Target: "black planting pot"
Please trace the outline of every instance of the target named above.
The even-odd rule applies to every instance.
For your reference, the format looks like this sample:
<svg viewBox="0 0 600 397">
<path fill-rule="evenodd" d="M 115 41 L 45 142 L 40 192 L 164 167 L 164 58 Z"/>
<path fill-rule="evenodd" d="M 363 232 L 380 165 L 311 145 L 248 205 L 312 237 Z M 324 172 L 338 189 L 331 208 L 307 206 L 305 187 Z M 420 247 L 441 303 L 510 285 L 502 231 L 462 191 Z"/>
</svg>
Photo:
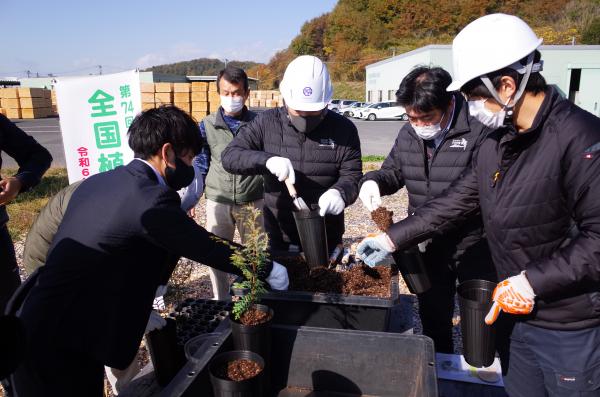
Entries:
<svg viewBox="0 0 600 397">
<path fill-rule="evenodd" d="M 393 254 L 394 260 L 411 293 L 416 294 L 420 294 L 425 292 L 431 288 L 431 283 L 421 254 L 417 248 L 397 252 Z"/>
<path fill-rule="evenodd" d="M 244 325 L 231 317 L 231 325 L 234 349 L 239 350 L 246 350 L 254 352 L 261 355 L 267 362 L 270 351 L 270 331 L 272 320 L 274 316 L 274 312 L 267 305 L 256 304 L 251 307 L 264 312 L 270 313 L 271 319 L 263 324 L 255 325 Z"/>
<path fill-rule="evenodd" d="M 461 329 L 463 345 L 463 351 L 466 362 L 475 367 L 485 367 L 489 366 L 493 363 L 495 355 L 495 327 L 487 325 L 484 320 L 492 305 L 492 294 L 497 284 L 486 280 L 468 280 L 460 284 L 458 288 L 459 304 L 461 316 Z"/>
<path fill-rule="evenodd" d="M 308 266 L 311 268 L 326 266 L 328 263 L 328 251 L 326 231 L 325 218 L 319 215 L 319 209 L 312 209 L 314 210 L 293 211 L 293 214 L 297 228 L 301 244 Z"/>
<path fill-rule="evenodd" d="M 209 371 L 214 397 L 263 397 L 263 377 L 265 365 L 263 358 L 258 354 L 253 352 L 237 350 L 219 354 L 213 358 L 209 365 Z M 264 369 L 257 376 L 243 381 L 234 381 L 217 376 L 218 369 L 228 363 L 239 359 L 247 359 L 258 363 Z"/>
<path fill-rule="evenodd" d="M 263 375 L 266 385 L 269 385 L 270 373 L 271 341 L 271 326 L 274 315 L 274 311 L 266 305 L 256 304 L 251 307 L 261 311 L 270 313 L 271 317 L 269 321 L 258 325 L 243 325 L 232 317 L 230 321 L 231 325 L 233 344 L 235 350 L 244 350 L 253 352 L 259 354 L 264 360 Z"/>
<path fill-rule="evenodd" d="M 178 339 L 176 329 L 176 321 L 171 318 L 166 318 L 167 325 L 160 329 L 149 332 L 146 336 L 147 344 L 157 381 L 160 386 L 166 386 L 173 378 L 185 363 L 185 358 L 182 346 L 178 344 Z"/>
</svg>

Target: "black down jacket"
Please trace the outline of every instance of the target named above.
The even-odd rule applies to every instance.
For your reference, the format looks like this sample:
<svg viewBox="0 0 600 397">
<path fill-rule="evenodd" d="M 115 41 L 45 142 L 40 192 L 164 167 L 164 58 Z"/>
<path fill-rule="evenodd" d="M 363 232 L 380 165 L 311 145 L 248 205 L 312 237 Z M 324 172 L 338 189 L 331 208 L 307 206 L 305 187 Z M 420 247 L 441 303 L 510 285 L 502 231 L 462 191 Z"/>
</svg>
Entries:
<svg viewBox="0 0 600 397">
<path fill-rule="evenodd" d="M 428 158 L 425 142 L 417 136 L 410 123 L 406 123 L 401 129 L 395 142 L 381 169 L 367 173 L 361 182 L 372 180 L 378 183 L 381 195 L 393 194 L 406 185 L 409 200 L 409 214 L 428 200 L 440 194 L 471 165 L 472 156 L 484 138 L 491 130 L 469 115 L 465 100 L 461 95 L 455 95 L 455 105 L 454 116 L 449 129 L 441 143 Z M 427 245 L 427 257 L 433 262 L 446 262 L 450 259 L 468 261 L 469 267 L 480 267 L 483 273 L 493 272 L 489 250 L 483 232 L 483 227 L 480 214 L 475 214 L 467 222 L 451 232 L 433 238 L 432 242 Z"/>
<path fill-rule="evenodd" d="M 263 174 L 265 198 L 264 219 L 265 227 L 273 247 L 277 249 L 285 249 L 289 243 L 299 245 L 299 237 L 293 217 L 293 204 L 284 183 L 280 181 L 266 169 L 266 161 L 273 156 L 281 156 L 289 159 L 293 165 L 296 177 L 296 190 L 309 206 L 317 203 L 320 195 L 331 188 L 337 189 L 347 205 L 353 204 L 358 195 L 358 184 L 362 175 L 362 168 L 360 144 L 357 130 L 353 123 L 342 116 L 329 111 L 316 129 L 308 134 L 300 133 L 295 129 L 289 120 L 286 108 L 282 107 L 262 112 L 253 121 L 241 127 L 239 133 L 222 153 L 223 166 L 228 172 L 245 175 Z M 344 230 L 344 213 L 336 216 L 326 215 L 326 221 L 328 242 L 330 249 L 342 241 Z"/>
<path fill-rule="evenodd" d="M 505 128 L 492 133 L 481 145 L 472 167 L 443 194 L 416 210 L 415 215 L 390 227 L 389 235 L 399 248 L 413 245 L 436 232 L 442 232 L 457 226 L 469 213 L 481 210 L 483 221 L 494 263 L 501 279 L 516 275 L 524 270 L 537 298 L 534 312 L 528 317 L 517 317 L 544 328 L 564 330 L 582 329 L 600 324 L 600 119 L 560 97 L 556 90 L 550 87 L 530 129 L 518 134 Z"/>
</svg>

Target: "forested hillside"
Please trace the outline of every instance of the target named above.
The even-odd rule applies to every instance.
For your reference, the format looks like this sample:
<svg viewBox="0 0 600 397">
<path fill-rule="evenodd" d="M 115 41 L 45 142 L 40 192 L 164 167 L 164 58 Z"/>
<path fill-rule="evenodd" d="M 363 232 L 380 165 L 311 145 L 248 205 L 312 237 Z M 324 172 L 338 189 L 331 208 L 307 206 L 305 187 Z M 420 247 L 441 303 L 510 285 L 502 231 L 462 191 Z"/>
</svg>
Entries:
<svg viewBox="0 0 600 397">
<path fill-rule="evenodd" d="M 547 44 L 600 44 L 600 0 L 419 0 L 340 0 L 332 11 L 306 22 L 298 35 L 285 50 L 278 52 L 267 65 L 257 65 L 249 70 L 249 75 L 260 77 L 262 88 L 276 88 L 289 61 L 300 54 L 313 54 L 327 61 L 332 76 L 335 81 L 364 81 L 364 65 L 429 44 L 451 44 L 453 38 L 466 24 L 480 16 L 491 13 L 502 12 L 518 15 L 531 25 Z"/>
</svg>

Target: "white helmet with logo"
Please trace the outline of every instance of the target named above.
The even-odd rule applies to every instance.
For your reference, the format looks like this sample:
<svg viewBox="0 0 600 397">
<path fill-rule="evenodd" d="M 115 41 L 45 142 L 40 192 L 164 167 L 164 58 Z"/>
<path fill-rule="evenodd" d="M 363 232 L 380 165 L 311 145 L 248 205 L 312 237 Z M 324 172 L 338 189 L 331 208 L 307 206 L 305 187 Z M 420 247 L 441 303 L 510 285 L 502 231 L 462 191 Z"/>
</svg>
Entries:
<svg viewBox="0 0 600 397">
<path fill-rule="evenodd" d="M 324 109 L 327 106 L 333 95 L 333 89 L 328 71 L 326 66 L 319 58 L 309 55 L 297 56 L 287 67 L 280 85 L 280 91 L 287 106 L 295 110 L 302 111 L 316 111 Z"/>
<path fill-rule="evenodd" d="M 511 67 L 524 74 L 523 66 L 518 61 L 534 52 L 541 44 L 543 40 L 537 37 L 531 28 L 522 20 L 516 16 L 497 13 L 481 17 L 472 22 L 460 31 L 453 41 L 452 47 L 454 80 L 447 88 L 448 92 L 458 90 L 465 84 L 475 78 L 506 67 Z M 541 63 L 533 66 L 532 73 L 541 70 Z"/>
</svg>

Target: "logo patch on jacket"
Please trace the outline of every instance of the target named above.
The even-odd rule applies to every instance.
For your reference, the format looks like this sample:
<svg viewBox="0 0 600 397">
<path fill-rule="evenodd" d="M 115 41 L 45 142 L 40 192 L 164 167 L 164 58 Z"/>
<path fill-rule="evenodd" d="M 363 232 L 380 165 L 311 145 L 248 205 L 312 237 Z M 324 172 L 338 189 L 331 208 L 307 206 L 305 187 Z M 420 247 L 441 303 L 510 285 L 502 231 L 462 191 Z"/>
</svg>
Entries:
<svg viewBox="0 0 600 397">
<path fill-rule="evenodd" d="M 335 147 L 335 143 L 333 139 L 329 138 L 321 138 L 320 141 L 319 146 L 322 147 L 328 147 L 332 149 L 336 148 Z"/>
<path fill-rule="evenodd" d="M 463 150 L 467 150 L 466 149 L 468 142 L 466 139 L 462 138 L 460 139 L 453 139 L 451 143 L 450 148 L 462 148 Z"/>
</svg>

